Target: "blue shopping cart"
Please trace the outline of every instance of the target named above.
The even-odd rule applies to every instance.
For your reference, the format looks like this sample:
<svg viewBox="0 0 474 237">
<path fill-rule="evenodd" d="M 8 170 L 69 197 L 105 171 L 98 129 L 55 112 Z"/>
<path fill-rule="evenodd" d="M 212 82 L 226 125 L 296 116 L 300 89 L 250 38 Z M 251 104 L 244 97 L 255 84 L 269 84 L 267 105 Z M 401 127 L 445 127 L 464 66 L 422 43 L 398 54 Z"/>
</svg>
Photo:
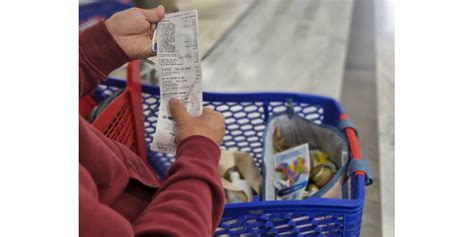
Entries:
<svg viewBox="0 0 474 237">
<path fill-rule="evenodd" d="M 131 3 L 124 1 L 125 2 L 111 1 L 99 1 L 90 3 L 80 4 L 79 9 L 79 24 L 80 30 L 84 29 L 98 21 L 107 19 L 115 13 L 133 7 Z"/>
<path fill-rule="evenodd" d="M 203 94 L 204 104 L 222 113 L 226 119 L 226 134 L 221 146 L 226 149 L 236 149 L 251 154 L 260 170 L 263 170 L 262 154 L 263 150 L 262 136 L 268 119 L 273 114 L 285 111 L 287 107 L 286 102 L 291 99 L 293 111 L 318 124 L 324 124 L 339 128 L 346 135 L 350 151 L 351 163 L 355 164 L 350 172 L 350 190 L 348 198 L 344 199 L 309 198 L 304 200 L 286 201 L 265 201 L 257 200 L 247 203 L 236 203 L 226 204 L 221 222 L 215 233 L 216 236 L 359 236 L 364 204 L 364 187 L 368 180 L 363 168 L 358 165 L 362 160 L 355 130 L 340 106 L 333 98 L 307 94 L 289 93 L 208 93 Z M 103 113 L 108 113 L 106 117 L 115 117 L 127 118 L 130 122 L 141 121 L 143 131 L 135 131 L 135 137 L 125 140 L 132 141 L 128 145 L 133 150 L 137 149 L 136 144 L 146 144 L 146 153 L 145 158 L 161 178 L 165 177 L 166 172 L 174 161 L 174 156 L 149 150 L 155 128 L 160 100 L 160 90 L 157 86 L 143 85 L 139 86 L 139 66 L 136 61 L 129 64 L 129 73 L 127 81 L 110 78 L 100 85 L 93 99 L 98 103 L 111 95 L 129 93 L 123 97 L 127 97 L 136 104 L 124 102 L 127 106 L 120 105 L 122 109 L 113 114 L 104 109 Z M 103 125 L 104 129 L 111 128 L 120 128 L 116 123 L 125 123 L 123 119 L 110 119 L 110 124 Z M 137 120 L 138 116 L 127 116 L 126 113 L 144 115 Z M 133 142 L 133 138 L 144 141 Z M 111 132 L 115 134 L 123 134 L 119 132 Z"/>
</svg>

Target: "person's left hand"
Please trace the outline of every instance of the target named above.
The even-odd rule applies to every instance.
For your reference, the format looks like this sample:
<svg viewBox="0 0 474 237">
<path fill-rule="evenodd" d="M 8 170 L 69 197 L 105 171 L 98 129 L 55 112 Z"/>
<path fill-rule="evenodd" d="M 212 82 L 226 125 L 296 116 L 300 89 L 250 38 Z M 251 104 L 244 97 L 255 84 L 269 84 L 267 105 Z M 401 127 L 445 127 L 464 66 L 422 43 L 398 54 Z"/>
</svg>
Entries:
<svg viewBox="0 0 474 237">
<path fill-rule="evenodd" d="M 154 32 L 154 23 L 159 22 L 164 17 L 165 13 L 164 7 L 160 5 L 159 7 L 152 9 L 147 9 L 133 8 L 123 11 L 117 13 L 105 21 L 105 25 L 118 44 L 128 56 L 131 59 L 140 59 L 149 57 L 154 55 L 151 49 L 153 30 Z"/>
</svg>

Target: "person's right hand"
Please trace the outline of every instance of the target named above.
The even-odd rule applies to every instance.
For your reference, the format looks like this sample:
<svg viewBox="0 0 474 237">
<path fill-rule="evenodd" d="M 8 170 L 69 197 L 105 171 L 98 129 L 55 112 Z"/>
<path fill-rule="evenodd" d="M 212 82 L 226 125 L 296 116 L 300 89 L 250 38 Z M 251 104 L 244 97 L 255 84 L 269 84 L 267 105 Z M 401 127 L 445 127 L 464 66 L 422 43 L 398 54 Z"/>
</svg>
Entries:
<svg viewBox="0 0 474 237">
<path fill-rule="evenodd" d="M 170 111 L 172 116 L 176 122 L 176 143 L 178 144 L 182 141 L 188 137 L 195 135 L 200 135 L 208 138 L 214 141 L 218 145 L 221 143 L 224 135 L 225 134 L 224 117 L 221 113 L 215 111 L 209 108 L 204 108 L 201 116 L 194 117 L 187 112 L 185 105 L 178 100 L 179 99 L 171 98 L 169 102 Z"/>
</svg>

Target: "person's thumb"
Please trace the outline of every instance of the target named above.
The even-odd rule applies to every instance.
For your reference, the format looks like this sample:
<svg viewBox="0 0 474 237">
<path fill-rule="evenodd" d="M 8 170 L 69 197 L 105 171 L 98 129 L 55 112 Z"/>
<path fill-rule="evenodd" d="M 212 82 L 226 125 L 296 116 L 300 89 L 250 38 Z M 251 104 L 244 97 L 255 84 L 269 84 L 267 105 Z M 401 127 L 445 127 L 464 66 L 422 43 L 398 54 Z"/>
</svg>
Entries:
<svg viewBox="0 0 474 237">
<path fill-rule="evenodd" d="M 190 116 L 186 109 L 185 105 L 175 98 L 171 98 L 169 101 L 169 103 L 170 113 L 177 123 L 181 123 L 182 121 L 186 119 Z"/>
<path fill-rule="evenodd" d="M 163 6 L 161 5 L 156 8 L 150 9 L 140 9 L 140 12 L 144 15 L 148 22 L 155 23 L 159 21 L 163 18 L 165 14 L 165 10 Z"/>
</svg>

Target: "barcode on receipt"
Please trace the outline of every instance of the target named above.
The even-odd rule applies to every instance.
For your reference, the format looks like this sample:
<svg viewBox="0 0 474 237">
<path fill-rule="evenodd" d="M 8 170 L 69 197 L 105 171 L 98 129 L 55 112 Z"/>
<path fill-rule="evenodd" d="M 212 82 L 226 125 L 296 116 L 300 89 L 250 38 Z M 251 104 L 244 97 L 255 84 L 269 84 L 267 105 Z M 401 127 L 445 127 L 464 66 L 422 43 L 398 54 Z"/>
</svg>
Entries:
<svg viewBox="0 0 474 237">
<path fill-rule="evenodd" d="M 163 53 L 170 53 L 175 52 L 176 48 L 175 39 L 175 23 L 173 22 L 167 22 L 159 25 L 160 29 L 159 29 L 161 37 L 160 48 L 160 52 Z"/>
</svg>

